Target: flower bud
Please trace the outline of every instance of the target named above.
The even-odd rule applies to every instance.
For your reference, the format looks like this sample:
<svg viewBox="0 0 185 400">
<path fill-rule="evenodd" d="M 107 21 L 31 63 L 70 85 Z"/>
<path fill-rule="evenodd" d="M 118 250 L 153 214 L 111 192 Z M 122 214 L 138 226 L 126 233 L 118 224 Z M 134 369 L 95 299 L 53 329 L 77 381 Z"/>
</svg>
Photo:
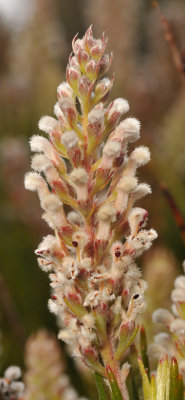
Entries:
<svg viewBox="0 0 185 400">
<path fill-rule="evenodd" d="M 88 129 L 89 135 L 92 134 L 98 136 L 102 130 L 104 126 L 104 111 L 98 108 L 93 108 L 88 115 Z"/>
<path fill-rule="evenodd" d="M 106 55 L 103 55 L 100 60 L 98 64 L 98 79 L 99 79 L 105 75 L 106 73 L 110 68 L 112 62 L 113 56 L 111 53 L 110 57 L 107 53 Z"/>
<path fill-rule="evenodd" d="M 66 74 L 67 80 L 72 89 L 76 92 L 78 88 L 78 82 L 80 78 L 80 73 L 77 69 L 72 66 L 68 66 L 66 72 Z"/>
<path fill-rule="evenodd" d="M 90 88 L 91 88 L 91 84 L 90 80 L 86 77 L 85 76 L 81 76 L 78 81 L 78 90 L 81 97 L 83 98 L 88 96 Z"/>
<path fill-rule="evenodd" d="M 108 78 L 104 78 L 98 82 L 95 88 L 95 96 L 94 103 L 97 103 L 102 100 L 105 95 L 109 92 L 113 84 L 113 79 L 111 80 Z"/>
<path fill-rule="evenodd" d="M 91 59 L 86 65 L 85 70 L 89 79 L 91 80 L 89 81 L 94 81 L 96 79 L 98 71 L 97 73 L 97 65 L 95 61 Z"/>
<path fill-rule="evenodd" d="M 58 86 L 57 91 L 58 99 L 60 102 L 60 98 L 63 97 L 68 97 L 72 98 L 73 96 L 73 91 L 70 86 L 67 82 L 63 82 Z"/>
</svg>

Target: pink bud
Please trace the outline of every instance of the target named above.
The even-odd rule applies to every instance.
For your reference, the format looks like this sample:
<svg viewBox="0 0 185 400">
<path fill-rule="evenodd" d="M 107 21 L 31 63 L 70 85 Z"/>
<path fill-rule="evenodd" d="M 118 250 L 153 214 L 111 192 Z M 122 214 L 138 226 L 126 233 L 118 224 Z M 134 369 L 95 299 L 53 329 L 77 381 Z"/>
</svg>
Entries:
<svg viewBox="0 0 185 400">
<path fill-rule="evenodd" d="M 67 66 L 66 74 L 67 80 L 71 87 L 75 90 L 77 86 L 78 81 L 80 77 L 80 73 L 76 68 L 69 66 L 68 68 Z"/>
<path fill-rule="evenodd" d="M 90 88 L 91 87 L 91 83 L 85 76 L 81 76 L 79 79 L 78 84 L 78 88 L 79 92 L 82 97 L 85 96 L 87 96 Z"/>
</svg>

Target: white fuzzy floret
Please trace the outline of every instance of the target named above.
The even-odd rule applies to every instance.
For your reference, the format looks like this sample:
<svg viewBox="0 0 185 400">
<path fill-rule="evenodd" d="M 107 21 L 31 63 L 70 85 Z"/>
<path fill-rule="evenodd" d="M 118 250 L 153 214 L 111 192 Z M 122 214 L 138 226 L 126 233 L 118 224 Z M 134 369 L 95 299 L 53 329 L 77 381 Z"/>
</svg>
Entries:
<svg viewBox="0 0 185 400">
<path fill-rule="evenodd" d="M 117 141 L 112 141 L 114 140 L 107 142 L 104 147 L 103 151 L 103 155 L 104 153 L 107 157 L 114 158 L 119 157 L 121 149 L 121 144 Z"/>
<path fill-rule="evenodd" d="M 49 149 L 51 152 L 52 146 L 48 140 L 42 136 L 36 135 L 35 135 L 31 137 L 30 142 L 31 151 L 36 152 L 47 152 L 47 154 Z"/>
<path fill-rule="evenodd" d="M 158 343 L 153 343 L 148 346 L 148 350 L 147 352 L 149 357 L 153 359 L 153 358 L 156 359 L 160 359 L 163 354 L 167 352 L 165 347 Z"/>
<path fill-rule="evenodd" d="M 39 245 L 37 250 L 35 250 L 36 255 L 37 253 L 37 251 L 46 250 L 50 249 L 52 251 L 60 250 L 59 249 L 58 243 L 56 237 L 50 234 L 46 236 L 45 236 L 42 241 Z"/>
<path fill-rule="evenodd" d="M 58 198 L 55 194 L 51 193 L 50 192 L 47 196 L 46 195 L 42 201 L 41 200 L 41 205 L 43 209 L 47 211 L 54 212 L 58 210 L 62 205 L 61 201 Z"/>
<path fill-rule="evenodd" d="M 117 186 L 118 186 L 118 190 L 120 190 L 124 192 L 129 193 L 136 189 L 137 185 L 137 178 L 129 176 L 126 176 L 122 178 L 119 182 Z"/>
<path fill-rule="evenodd" d="M 75 169 L 71 172 L 70 177 L 73 183 L 73 184 L 78 185 L 85 185 L 87 183 L 88 177 L 86 170 L 83 168 L 77 168 Z"/>
<path fill-rule="evenodd" d="M 131 155 L 131 158 L 135 161 L 138 166 L 142 166 L 148 163 L 150 159 L 150 152 L 148 148 L 149 147 L 144 146 L 140 146 L 134 150 Z"/>
<path fill-rule="evenodd" d="M 143 227 L 144 226 L 146 219 L 146 218 L 148 214 L 146 210 L 139 207 L 133 207 L 130 212 L 128 217 L 128 221 L 130 226 L 131 232 L 131 234 L 133 234 L 135 233 L 135 229 L 139 226 L 138 225 L 142 223 Z"/>
<path fill-rule="evenodd" d="M 35 171 L 42 172 L 46 170 L 46 169 L 52 165 L 49 159 L 43 154 L 37 154 L 33 156 L 31 165 L 32 169 L 37 170 Z"/>
<path fill-rule="evenodd" d="M 96 124 L 98 122 L 102 122 L 104 118 L 104 114 L 103 110 L 102 110 L 98 108 L 93 108 L 95 109 L 92 109 L 88 115 L 88 122 L 91 124 Z"/>
<path fill-rule="evenodd" d="M 76 134 L 72 129 L 71 131 L 67 131 L 62 135 L 61 140 L 61 141 L 67 149 L 68 149 L 77 145 L 78 141 L 78 138 Z"/>
<path fill-rule="evenodd" d="M 103 206 L 99 209 L 99 210 L 97 214 L 97 219 L 101 221 L 108 222 L 115 222 L 116 218 L 116 211 L 112 205 L 108 204 Z"/>
<path fill-rule="evenodd" d="M 72 240 L 75 241 L 77 241 L 79 248 L 82 248 L 87 244 L 88 240 L 89 239 L 87 234 L 83 232 L 77 232 L 79 231 L 75 232 L 74 232 L 72 236 Z"/>
<path fill-rule="evenodd" d="M 185 302 L 185 292 L 184 288 L 181 288 L 179 287 L 177 288 L 172 291 L 171 298 L 173 302 Z"/>
<path fill-rule="evenodd" d="M 173 321 L 172 322 L 170 325 L 170 330 L 171 332 L 176 334 L 179 335 L 184 335 L 185 333 L 185 321 L 182 319 L 178 318 Z"/>
<path fill-rule="evenodd" d="M 83 224 L 83 219 L 81 215 L 74 211 L 71 211 L 67 214 L 67 218 L 69 222 L 75 225 L 80 226 Z"/>
<path fill-rule="evenodd" d="M 44 181 L 40 174 L 39 174 L 35 172 L 30 172 L 25 175 L 24 184 L 25 184 L 25 188 L 29 190 L 34 191 L 38 190 L 39 186 L 43 184 Z"/>
<path fill-rule="evenodd" d="M 5 379 L 7 379 L 11 381 L 13 381 L 19 379 L 21 376 L 21 371 L 20 367 L 16 366 L 11 366 L 7 368 L 4 374 Z"/>
<path fill-rule="evenodd" d="M 14 381 L 10 383 L 10 388 L 12 393 L 13 392 L 14 395 L 18 395 L 19 397 L 17 398 L 20 398 L 21 394 L 22 396 L 25 389 L 25 386 L 23 382 L 18 381 L 16 382 Z"/>
<path fill-rule="evenodd" d="M 54 314 L 57 315 L 59 311 L 59 307 L 57 303 L 51 299 L 49 299 L 48 304 L 49 311 Z"/>
<path fill-rule="evenodd" d="M 162 309 L 158 309 L 155 311 L 154 312 L 152 316 L 153 322 L 157 323 L 161 323 L 166 325 L 170 325 L 174 320 L 174 318 L 172 314 L 168 310 L 164 309 L 160 308 Z"/>
<path fill-rule="evenodd" d="M 174 284 L 175 288 L 179 288 L 184 290 L 185 292 L 185 276 L 179 276 L 175 279 Z"/>
<path fill-rule="evenodd" d="M 128 101 L 122 98 L 119 98 L 114 100 L 112 105 L 108 113 L 109 117 L 110 118 L 114 112 L 116 112 L 120 114 L 122 114 L 128 112 L 129 108 L 129 104 Z"/>
<path fill-rule="evenodd" d="M 38 124 L 40 130 L 45 131 L 43 132 L 49 133 L 56 129 L 57 125 L 58 127 L 58 122 L 55 118 L 48 116 L 43 116 L 40 120 Z"/>
<path fill-rule="evenodd" d="M 135 118 L 128 118 L 121 122 L 117 129 L 123 131 L 123 137 L 128 138 L 128 140 L 132 142 L 137 140 L 139 138 L 140 134 L 140 121 Z"/>
<path fill-rule="evenodd" d="M 137 187 L 132 194 L 132 195 L 134 199 L 134 200 L 138 200 L 138 199 L 142 198 L 148 194 L 151 194 L 152 191 L 150 185 L 149 185 L 146 183 L 140 183 Z"/>
<path fill-rule="evenodd" d="M 163 345 L 163 346 L 168 348 L 170 343 L 170 338 L 169 334 L 168 334 L 164 332 L 161 332 L 157 334 L 154 337 L 154 342 Z"/>
</svg>

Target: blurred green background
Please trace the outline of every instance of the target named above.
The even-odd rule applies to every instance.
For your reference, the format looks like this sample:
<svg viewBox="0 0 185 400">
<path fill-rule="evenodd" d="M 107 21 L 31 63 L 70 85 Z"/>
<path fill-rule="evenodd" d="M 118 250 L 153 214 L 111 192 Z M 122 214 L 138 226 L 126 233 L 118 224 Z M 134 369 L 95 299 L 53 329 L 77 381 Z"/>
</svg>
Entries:
<svg viewBox="0 0 185 400">
<path fill-rule="evenodd" d="M 1 55 L 0 72 L 0 131 L 0 237 L 0 317 L 2 349 L 0 374 L 8 364 L 23 364 L 23 352 L 24 342 L 31 332 L 43 326 L 57 333 L 56 322 L 47 309 L 47 300 L 49 296 L 49 286 L 47 276 L 38 268 L 34 250 L 49 229 L 41 219 L 39 203 L 36 195 L 25 191 L 23 183 L 25 172 L 29 170 L 30 158 L 29 137 L 38 132 L 37 124 L 40 117 L 45 114 L 53 115 L 53 109 L 56 99 L 56 89 L 59 83 L 65 80 L 65 69 L 71 49 L 71 40 L 77 31 L 82 36 L 88 26 L 92 23 L 95 37 L 105 31 L 109 39 L 108 50 L 113 50 L 114 59 L 110 74 L 115 71 L 115 82 L 111 97 L 125 97 L 130 103 L 130 115 L 139 118 L 142 124 L 142 134 L 139 144 L 149 145 L 152 155 L 152 162 L 139 173 L 140 181 L 145 181 L 151 184 L 154 193 L 139 204 L 149 211 L 149 225 L 158 231 L 159 237 L 153 247 L 138 265 L 143 266 L 146 278 L 149 283 L 148 298 L 149 311 L 145 318 L 150 324 L 151 320 L 150 311 L 159 305 L 156 298 L 156 287 L 161 305 L 169 305 L 168 299 L 175 275 L 179 273 L 184 255 L 184 246 L 177 226 L 160 188 L 161 182 L 166 184 L 181 212 L 185 217 L 185 204 L 184 199 L 185 185 L 185 96 L 184 83 L 174 66 L 168 45 L 165 41 L 161 22 L 149 0 L 31 0 L 9 0 L 5 3 L 0 0 L 0 51 Z M 159 2 L 162 12 L 169 21 L 174 37 L 181 55 L 185 45 L 185 2 L 181 0 L 165 0 Z M 69 368 L 75 368 L 70 363 Z"/>
</svg>

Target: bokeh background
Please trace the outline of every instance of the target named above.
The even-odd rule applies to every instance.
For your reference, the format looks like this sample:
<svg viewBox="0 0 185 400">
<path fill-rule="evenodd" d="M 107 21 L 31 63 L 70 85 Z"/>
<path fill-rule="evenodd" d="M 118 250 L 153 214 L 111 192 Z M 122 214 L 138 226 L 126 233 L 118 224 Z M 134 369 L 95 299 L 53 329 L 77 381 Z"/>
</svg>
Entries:
<svg viewBox="0 0 185 400">
<path fill-rule="evenodd" d="M 0 373 L 8 364 L 18 364 L 24 366 L 23 355 L 24 343 L 30 334 L 42 327 L 57 332 L 56 322 L 47 309 L 47 300 L 49 296 L 49 288 L 47 276 L 39 270 L 34 252 L 43 235 L 48 234 L 48 228 L 41 219 L 39 202 L 35 194 L 25 191 L 23 183 L 25 172 L 29 170 L 30 158 L 29 137 L 38 132 L 37 122 L 42 115 L 53 115 L 53 107 L 56 100 L 56 89 L 59 83 L 65 80 L 65 68 L 71 49 L 71 40 L 77 31 L 81 36 L 89 25 L 93 23 L 93 30 L 96 37 L 104 31 L 109 38 L 108 51 L 113 50 L 114 58 L 110 73 L 115 72 L 115 82 L 111 97 L 125 97 L 130 103 L 130 115 L 139 118 L 142 123 L 142 135 L 139 143 L 150 146 L 153 161 L 140 172 L 140 180 L 150 183 L 154 193 L 140 204 L 150 212 L 149 225 L 158 231 L 159 237 L 149 252 L 139 261 L 149 285 L 147 297 L 148 309 L 144 318 L 150 336 L 153 330 L 150 312 L 159 306 L 171 307 L 169 297 L 175 275 L 180 274 L 182 261 L 185 257 L 182 230 L 181 234 L 169 205 L 161 189 L 161 184 L 165 184 L 182 215 L 181 226 L 185 215 L 185 79 L 182 74 L 185 70 L 185 0 L 159 0 L 161 10 L 170 23 L 170 28 L 182 62 L 181 74 L 175 66 L 172 52 L 165 39 L 164 31 L 159 17 L 150 0 L 0 0 L 0 144 L 0 307 L 1 357 Z M 74 379 L 74 384 L 80 383 L 75 364 L 68 359 L 67 367 Z"/>
</svg>

